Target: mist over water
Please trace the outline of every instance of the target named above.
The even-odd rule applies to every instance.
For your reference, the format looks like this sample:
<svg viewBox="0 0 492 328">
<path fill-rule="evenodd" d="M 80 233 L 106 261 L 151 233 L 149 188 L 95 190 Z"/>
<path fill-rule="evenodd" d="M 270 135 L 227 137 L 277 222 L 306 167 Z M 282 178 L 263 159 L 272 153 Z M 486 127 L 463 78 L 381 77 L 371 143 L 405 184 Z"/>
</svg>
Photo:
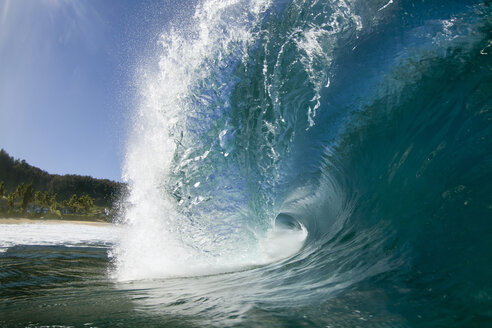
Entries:
<svg viewBox="0 0 492 328">
<path fill-rule="evenodd" d="M 189 15 L 166 24 L 160 34 L 157 49 L 136 72 L 139 105 L 135 110 L 125 159 L 124 178 L 131 188 L 128 197 L 122 200 L 123 208 L 121 235 L 107 251 L 89 255 L 78 249 L 75 256 L 94 266 L 86 275 L 103 279 L 83 289 L 74 303 L 78 313 L 88 313 L 92 308 L 86 295 L 95 292 L 104 303 L 97 326 L 132 325 L 152 326 L 339 327 L 486 327 L 491 324 L 492 218 L 492 152 L 491 7 L 487 1 L 238 1 L 204 0 L 189 8 Z M 29 255 L 29 250 L 16 246 L 0 255 L 11 259 Z M 60 323 L 87 323 L 83 316 L 70 313 Z M 48 290 L 54 299 L 62 289 Z M 41 248 L 39 254 L 52 251 Z"/>
</svg>

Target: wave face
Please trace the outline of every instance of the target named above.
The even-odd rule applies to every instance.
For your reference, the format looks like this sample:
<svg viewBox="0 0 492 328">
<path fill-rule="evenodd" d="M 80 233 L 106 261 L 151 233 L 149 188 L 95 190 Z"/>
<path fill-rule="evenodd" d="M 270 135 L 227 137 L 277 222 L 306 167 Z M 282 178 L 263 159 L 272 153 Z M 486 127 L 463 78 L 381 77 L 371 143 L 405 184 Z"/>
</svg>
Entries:
<svg viewBox="0 0 492 328">
<path fill-rule="evenodd" d="M 491 319 L 492 287 L 490 276 L 492 269 L 492 153 L 491 6 L 485 1 L 376 1 L 338 0 L 328 1 L 208 0 L 199 3 L 188 20 L 173 23 L 160 35 L 158 50 L 137 73 L 140 98 L 128 144 L 124 177 L 131 187 L 122 219 L 129 227 L 114 252 L 114 277 L 120 281 L 131 281 L 148 295 L 135 300 L 144 310 L 176 314 L 199 324 L 239 325 L 378 326 L 485 326 Z"/>
</svg>

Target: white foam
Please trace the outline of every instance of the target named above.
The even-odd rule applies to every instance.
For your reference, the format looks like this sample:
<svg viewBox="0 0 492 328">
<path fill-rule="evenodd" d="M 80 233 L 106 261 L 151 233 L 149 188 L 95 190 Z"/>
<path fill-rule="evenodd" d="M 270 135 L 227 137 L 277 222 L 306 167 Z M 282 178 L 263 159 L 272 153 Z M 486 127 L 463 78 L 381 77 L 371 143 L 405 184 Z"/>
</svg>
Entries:
<svg viewBox="0 0 492 328">
<path fill-rule="evenodd" d="M 307 230 L 301 224 L 301 229 L 290 229 L 276 226 L 268 230 L 266 237 L 260 240 L 260 250 L 263 257 L 262 262 L 266 264 L 272 262 L 287 258 L 298 253 L 301 249 L 308 234 Z"/>
<path fill-rule="evenodd" d="M 211 254 L 184 243 L 176 242 L 176 235 L 169 239 L 169 232 L 162 229 L 162 225 L 157 224 L 154 228 L 154 232 L 150 233 L 142 229 L 127 226 L 124 233 L 123 242 L 133 241 L 133 247 L 118 248 L 117 260 L 118 270 L 113 273 L 113 278 L 122 281 L 176 277 L 185 277 L 209 275 L 236 271 L 268 264 L 282 260 L 296 254 L 301 249 L 308 234 L 306 229 L 301 225 L 301 229 L 286 229 L 274 227 L 268 230 L 265 236 L 258 236 L 256 240 L 252 241 L 249 245 L 238 243 L 234 252 L 223 251 Z"/>
<path fill-rule="evenodd" d="M 81 245 L 111 245 L 115 243 L 120 233 L 121 229 L 116 226 L 95 226 L 79 224 L 50 224 L 35 223 L 31 224 L 0 224 L 0 249 L 4 249 L 17 245 L 64 245 L 68 246 Z"/>
</svg>

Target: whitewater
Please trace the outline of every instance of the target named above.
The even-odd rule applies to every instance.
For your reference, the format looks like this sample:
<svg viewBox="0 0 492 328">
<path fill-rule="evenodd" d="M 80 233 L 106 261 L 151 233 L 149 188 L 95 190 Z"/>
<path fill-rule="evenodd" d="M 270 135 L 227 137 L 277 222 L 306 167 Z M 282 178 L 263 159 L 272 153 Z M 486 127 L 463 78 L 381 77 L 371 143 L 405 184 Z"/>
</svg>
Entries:
<svg viewBox="0 0 492 328">
<path fill-rule="evenodd" d="M 183 4 L 176 19 L 164 23 L 154 48 L 139 55 L 134 72 L 137 93 L 131 118 L 122 177 L 130 188 L 119 204 L 121 214 L 117 230 L 93 230 L 93 238 L 73 237 L 81 243 L 9 243 L 0 254 L 2 284 L 0 306 L 10 309 L 0 325 L 18 327 L 23 316 L 35 325 L 85 326 L 266 327 L 486 327 L 492 324 L 492 197 L 492 60 L 492 8 L 488 1 L 230 0 L 205 0 Z M 36 264 L 26 265 L 25 258 L 37 258 Z"/>
</svg>

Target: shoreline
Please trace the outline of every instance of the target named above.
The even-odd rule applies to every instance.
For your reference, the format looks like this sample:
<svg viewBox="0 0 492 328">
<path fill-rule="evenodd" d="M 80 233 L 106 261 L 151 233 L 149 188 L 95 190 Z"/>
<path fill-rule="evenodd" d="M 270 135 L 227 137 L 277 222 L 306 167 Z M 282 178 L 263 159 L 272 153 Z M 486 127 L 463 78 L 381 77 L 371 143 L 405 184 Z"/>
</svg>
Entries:
<svg viewBox="0 0 492 328">
<path fill-rule="evenodd" d="M 0 218 L 0 224 L 77 224 L 82 225 L 105 226 L 109 226 L 114 224 L 101 220 L 82 220 L 78 219 L 74 220 L 66 219 L 60 219 L 38 218 Z"/>
</svg>

